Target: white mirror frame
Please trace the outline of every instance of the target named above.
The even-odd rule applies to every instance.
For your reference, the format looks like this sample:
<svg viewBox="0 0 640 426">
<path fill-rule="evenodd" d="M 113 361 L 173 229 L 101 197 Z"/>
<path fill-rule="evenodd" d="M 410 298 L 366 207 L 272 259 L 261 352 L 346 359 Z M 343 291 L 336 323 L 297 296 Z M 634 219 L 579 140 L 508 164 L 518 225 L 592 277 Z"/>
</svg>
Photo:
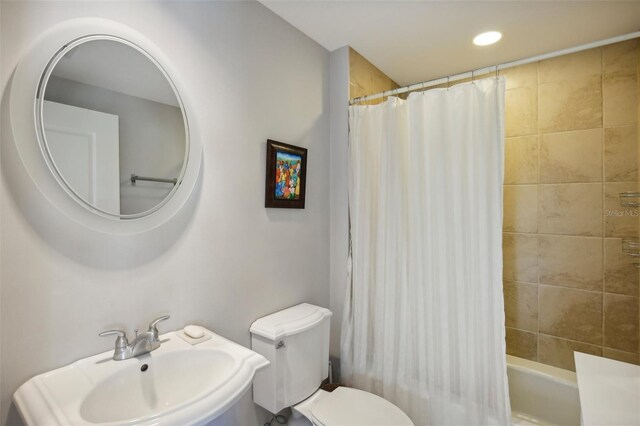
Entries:
<svg viewBox="0 0 640 426">
<path fill-rule="evenodd" d="M 167 221 L 177 213 L 190 196 L 198 180 L 202 158 L 202 145 L 189 96 L 180 75 L 165 54 L 153 43 L 135 30 L 117 22 L 99 18 L 80 18 L 61 23 L 46 31 L 29 49 L 16 68 L 10 90 L 10 122 L 16 147 L 27 172 L 37 187 L 48 200 L 73 220 L 91 229 L 112 234 L 134 234 L 154 229 Z M 158 207 L 140 215 L 120 217 L 106 214 L 79 200 L 46 160 L 39 135 L 37 112 L 37 95 L 40 81 L 50 62 L 63 47 L 77 40 L 93 36 L 121 39 L 135 46 L 150 57 L 167 77 L 182 105 L 187 139 L 186 165 L 182 177 L 172 195 L 168 196 Z"/>
</svg>

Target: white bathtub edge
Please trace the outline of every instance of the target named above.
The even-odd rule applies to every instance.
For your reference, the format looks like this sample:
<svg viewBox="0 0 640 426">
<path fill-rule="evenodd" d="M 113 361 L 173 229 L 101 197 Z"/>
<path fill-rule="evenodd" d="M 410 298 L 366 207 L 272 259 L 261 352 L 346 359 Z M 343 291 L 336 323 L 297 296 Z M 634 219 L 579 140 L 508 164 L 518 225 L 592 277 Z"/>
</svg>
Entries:
<svg viewBox="0 0 640 426">
<path fill-rule="evenodd" d="M 509 383 L 509 391 L 512 413 L 512 421 L 519 426 L 528 425 L 559 425 L 576 426 L 580 425 L 580 405 L 576 374 L 570 371 L 536 362 L 507 355 L 507 371 Z"/>
<path fill-rule="evenodd" d="M 563 383 L 577 387 L 577 376 L 575 372 L 521 358 L 510 355 L 506 355 L 507 359 L 507 365 L 512 368 L 525 372 L 530 372 L 532 371 L 551 380 Z"/>
</svg>

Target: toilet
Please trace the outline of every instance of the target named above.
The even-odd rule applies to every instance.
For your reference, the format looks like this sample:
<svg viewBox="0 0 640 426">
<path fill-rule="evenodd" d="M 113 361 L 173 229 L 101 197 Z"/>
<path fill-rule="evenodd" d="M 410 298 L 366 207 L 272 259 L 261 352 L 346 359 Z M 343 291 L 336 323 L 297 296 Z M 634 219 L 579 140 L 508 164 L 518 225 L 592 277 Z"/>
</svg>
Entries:
<svg viewBox="0 0 640 426">
<path fill-rule="evenodd" d="M 328 309 L 304 303 L 255 320 L 250 329 L 252 340 L 252 350 L 264 356 L 270 361 L 270 365 L 256 373 L 253 383 L 253 396 L 254 402 L 274 414 L 289 406 L 293 410 L 289 425 L 342 426 L 413 426 L 412 422 L 404 412 L 390 402 L 376 395 L 364 391 L 346 387 L 338 387 L 331 393 L 318 388 L 328 375 L 330 320 L 332 313 Z"/>
</svg>

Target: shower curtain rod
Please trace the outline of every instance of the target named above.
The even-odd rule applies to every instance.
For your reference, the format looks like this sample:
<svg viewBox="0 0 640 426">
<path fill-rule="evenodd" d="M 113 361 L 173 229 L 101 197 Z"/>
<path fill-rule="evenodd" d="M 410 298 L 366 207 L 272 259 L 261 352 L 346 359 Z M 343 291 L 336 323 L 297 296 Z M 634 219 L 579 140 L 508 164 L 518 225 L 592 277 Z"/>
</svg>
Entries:
<svg viewBox="0 0 640 426">
<path fill-rule="evenodd" d="M 361 97 L 351 98 L 348 105 L 353 105 L 358 103 L 423 89 L 454 81 L 462 80 L 471 77 L 472 79 L 479 75 L 495 72 L 496 74 L 501 70 L 569 54 L 624 41 L 636 38 L 640 38 L 640 31 L 631 33 L 577 46 L 527 58 L 501 64 L 486 67 L 445 77 L 409 85 L 395 89 Z"/>
</svg>

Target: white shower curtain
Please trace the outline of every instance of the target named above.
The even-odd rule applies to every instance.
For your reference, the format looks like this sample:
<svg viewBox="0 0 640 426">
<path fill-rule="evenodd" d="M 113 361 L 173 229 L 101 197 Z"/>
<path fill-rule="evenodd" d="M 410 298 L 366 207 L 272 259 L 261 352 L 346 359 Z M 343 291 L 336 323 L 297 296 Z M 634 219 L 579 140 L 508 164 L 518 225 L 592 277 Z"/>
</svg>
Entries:
<svg viewBox="0 0 640 426">
<path fill-rule="evenodd" d="M 345 307 L 341 347 L 342 377 L 347 384 L 378 394 L 402 408 L 417 425 L 509 424 L 510 416 L 506 371 L 505 332 L 502 286 L 502 203 L 505 78 L 490 78 L 452 87 L 411 94 L 407 100 L 393 98 L 378 106 L 350 106 L 350 166 L 349 199 L 351 234 L 350 278 Z"/>
</svg>

